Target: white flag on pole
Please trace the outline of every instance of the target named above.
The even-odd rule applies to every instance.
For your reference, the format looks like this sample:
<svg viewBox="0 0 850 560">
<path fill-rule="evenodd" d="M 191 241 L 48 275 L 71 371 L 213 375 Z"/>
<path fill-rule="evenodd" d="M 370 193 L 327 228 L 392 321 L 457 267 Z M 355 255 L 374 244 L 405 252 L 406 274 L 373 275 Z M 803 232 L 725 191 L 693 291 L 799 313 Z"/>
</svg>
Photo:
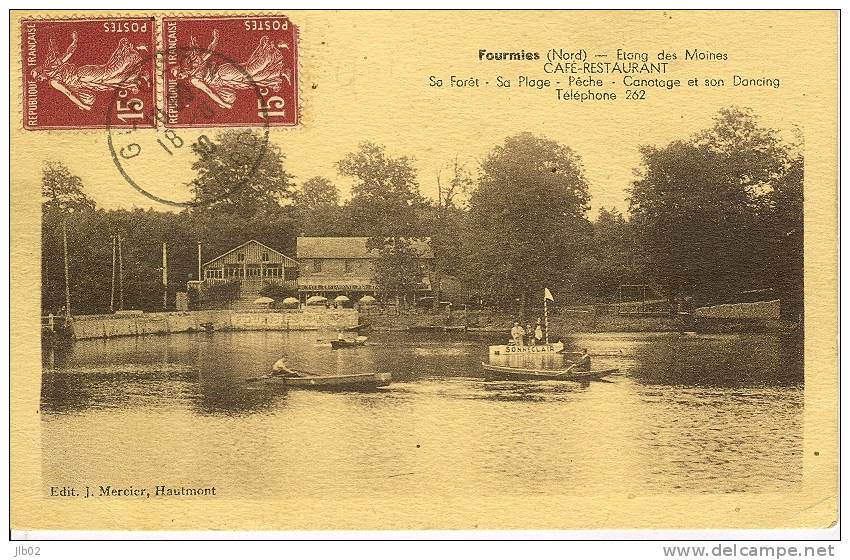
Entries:
<svg viewBox="0 0 850 560">
<path fill-rule="evenodd" d="M 545 287 L 544 292 L 544 300 L 554 301 L 554 299 L 549 289 Z"/>
</svg>

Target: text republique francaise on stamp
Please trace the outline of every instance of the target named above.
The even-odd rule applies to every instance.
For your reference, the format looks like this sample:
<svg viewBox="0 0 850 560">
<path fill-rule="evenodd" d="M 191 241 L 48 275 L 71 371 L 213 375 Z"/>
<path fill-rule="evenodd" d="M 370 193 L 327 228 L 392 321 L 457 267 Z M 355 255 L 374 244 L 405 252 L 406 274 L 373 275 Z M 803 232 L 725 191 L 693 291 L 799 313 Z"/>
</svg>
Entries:
<svg viewBox="0 0 850 560">
<path fill-rule="evenodd" d="M 22 21 L 23 125 L 28 130 L 107 128 L 120 129 L 242 126 L 295 126 L 299 122 L 297 29 L 285 16 L 263 17 L 164 17 L 160 23 L 162 50 L 157 50 L 156 35 L 158 22 L 155 17 L 27 20 Z M 157 91 L 161 91 L 161 107 L 156 107 Z"/>
</svg>

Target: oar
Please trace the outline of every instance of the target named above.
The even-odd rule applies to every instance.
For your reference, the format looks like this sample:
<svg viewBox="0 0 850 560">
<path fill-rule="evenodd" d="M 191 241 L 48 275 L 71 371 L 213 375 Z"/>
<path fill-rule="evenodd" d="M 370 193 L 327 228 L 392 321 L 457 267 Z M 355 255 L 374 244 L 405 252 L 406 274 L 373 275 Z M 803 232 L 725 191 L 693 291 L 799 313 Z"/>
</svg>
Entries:
<svg viewBox="0 0 850 560">
<path fill-rule="evenodd" d="M 280 375 L 268 374 L 268 375 L 257 377 L 247 378 L 245 382 L 253 382 L 270 379 L 273 379 L 286 376 Z M 291 374 L 298 377 L 305 377 L 316 376 L 317 374 L 309 372 L 300 371 L 292 370 L 287 368 L 287 370 L 285 373 Z"/>
<path fill-rule="evenodd" d="M 588 354 L 592 357 L 620 357 L 624 355 L 621 349 L 617 351 L 605 352 L 596 352 Z M 558 353 L 568 355 L 583 355 L 583 352 L 569 351 L 564 350 Z"/>
<path fill-rule="evenodd" d="M 575 363 L 570 366 L 564 371 L 560 373 L 554 375 L 553 377 L 557 377 L 560 376 L 565 375 L 572 372 L 572 369 L 576 367 L 579 364 Z"/>
</svg>

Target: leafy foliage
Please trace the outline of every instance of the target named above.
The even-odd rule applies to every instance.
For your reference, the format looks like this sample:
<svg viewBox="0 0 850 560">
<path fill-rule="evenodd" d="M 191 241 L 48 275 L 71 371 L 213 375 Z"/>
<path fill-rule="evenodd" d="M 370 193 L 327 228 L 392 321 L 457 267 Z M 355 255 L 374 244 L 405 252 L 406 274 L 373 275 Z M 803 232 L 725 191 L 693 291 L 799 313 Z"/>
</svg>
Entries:
<svg viewBox="0 0 850 560">
<path fill-rule="evenodd" d="M 400 296 L 413 290 L 421 280 L 423 274 L 419 267 L 418 259 L 420 255 L 412 245 L 409 239 L 399 238 L 386 238 L 386 244 L 379 249 L 378 256 L 375 267 L 374 281 L 381 291 L 394 294 Z"/>
<path fill-rule="evenodd" d="M 240 289 L 240 282 L 234 280 L 212 284 L 206 290 L 204 296 L 204 303 L 209 306 L 216 307 L 229 306 L 239 297 Z"/>
<path fill-rule="evenodd" d="M 348 205 L 348 218 L 359 229 L 359 234 L 377 238 L 393 238 L 413 236 L 420 227 L 417 210 L 425 203 L 419 191 L 419 185 L 413 164 L 413 160 L 405 156 L 392 157 L 387 154 L 384 147 L 370 142 L 365 142 L 359 145 L 358 151 L 349 154 L 336 164 L 341 175 L 353 179 L 352 195 Z"/>
<path fill-rule="evenodd" d="M 269 281 L 266 281 L 260 290 L 258 295 L 271 298 L 279 302 L 287 297 L 297 297 L 297 290 L 293 288 L 287 288 L 277 283 Z"/>
<path fill-rule="evenodd" d="M 338 188 L 327 178 L 316 176 L 305 181 L 295 193 L 294 201 L 299 230 L 300 234 L 308 236 L 335 236 L 344 235 L 342 226 L 343 216 L 343 210 L 340 204 L 340 196 Z"/>
<path fill-rule="evenodd" d="M 291 183 L 292 176 L 287 173 L 282 165 L 284 157 L 278 145 L 267 143 L 259 133 L 248 130 L 228 130 L 217 135 L 213 143 L 194 143 L 191 148 L 198 158 L 192 167 L 198 174 L 190 185 L 193 191 L 195 205 L 206 210 L 219 210 L 235 216 L 247 216 L 275 210 L 292 200 Z"/>
<path fill-rule="evenodd" d="M 776 131 L 761 126 L 753 111 L 733 107 L 720 112 L 710 128 L 666 145 L 640 147 L 642 164 L 630 189 L 630 217 L 602 208 L 594 222 L 588 222 L 589 194 L 580 157 L 568 147 L 529 133 L 510 136 L 487 155 L 477 176 L 455 159 L 436 176 L 440 200 L 427 202 L 421 195 L 413 158 L 388 156 L 384 147 L 366 141 L 336 164 L 341 176 L 352 181 L 352 199 L 343 203 L 336 185 L 325 177 L 311 177 L 294 192 L 279 147 L 270 146 L 256 175 L 247 173 L 259 134 L 228 131 L 216 137 L 214 148 L 196 145 L 198 175 L 192 184 L 199 206 L 179 214 L 149 210 L 102 210 L 86 196 L 83 181 L 60 162 L 45 162 L 42 177 L 42 304 L 45 311 L 57 311 L 64 303 L 62 223 L 67 223 L 73 310 L 77 313 L 105 312 L 109 309 L 113 235 L 122 237 L 124 309 L 158 310 L 162 307 L 161 245 L 169 244 L 169 301 L 197 275 L 197 241 L 202 242 L 204 262 L 252 238 L 292 256 L 297 234 L 328 236 L 365 235 L 379 256 L 375 281 L 385 293 L 401 295 L 413 289 L 422 277 L 411 240 L 429 235 L 436 259 L 435 281 L 452 274 L 488 303 L 504 306 L 549 287 L 561 301 L 614 300 L 620 283 L 653 284 L 673 298 L 688 295 L 707 303 L 727 301 L 743 290 L 770 288 L 782 299 L 784 316 L 795 320 L 802 311 L 803 275 L 803 163 L 801 141 L 788 142 Z M 278 299 L 292 293 L 271 284 L 260 293 Z M 215 296 L 226 302 L 236 297 L 238 287 L 229 286 Z"/>
<path fill-rule="evenodd" d="M 670 298 L 684 294 L 693 294 L 701 301 L 722 301 L 743 290 L 761 288 L 789 275 L 802 275 L 802 270 L 792 272 L 790 263 L 780 264 L 788 248 L 783 240 L 788 231 L 802 226 L 802 161 L 793 155 L 793 148 L 783 143 L 775 131 L 762 127 L 751 110 L 734 108 L 721 110 L 711 127 L 686 140 L 677 140 L 662 148 L 641 146 L 643 165 L 631 189 L 630 207 L 644 253 L 648 274 L 665 287 Z"/>
<path fill-rule="evenodd" d="M 75 213 L 93 210 L 96 204 L 84 194 L 81 178 L 71 173 L 64 163 L 53 161 L 46 161 L 43 166 L 42 175 L 42 203 L 44 212 L 49 213 L 58 211 L 64 214 Z"/>
<path fill-rule="evenodd" d="M 470 209 L 464 244 L 465 260 L 464 271 L 467 282 L 489 298 L 504 302 L 550 287 L 563 285 L 565 271 L 571 270 L 583 248 L 590 226 L 585 216 L 589 202 L 588 188 L 580 157 L 569 148 L 551 140 L 528 133 L 522 133 L 506 139 L 503 145 L 495 147 L 483 164 L 478 186 L 470 198 Z"/>
</svg>

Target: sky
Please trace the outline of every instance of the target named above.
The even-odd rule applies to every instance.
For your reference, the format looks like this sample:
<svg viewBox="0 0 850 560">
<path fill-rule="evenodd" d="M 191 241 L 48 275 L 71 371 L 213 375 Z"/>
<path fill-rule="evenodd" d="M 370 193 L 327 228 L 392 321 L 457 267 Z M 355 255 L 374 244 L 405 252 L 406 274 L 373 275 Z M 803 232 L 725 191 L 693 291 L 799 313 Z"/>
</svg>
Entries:
<svg viewBox="0 0 850 560">
<path fill-rule="evenodd" d="M 472 169 L 508 136 L 527 130 L 567 145 L 582 157 L 591 197 L 591 218 L 602 206 L 627 211 L 627 190 L 640 163 L 638 149 L 641 144 L 662 145 L 710 126 L 712 116 L 722 107 L 736 105 L 752 107 L 767 126 L 787 131 L 800 121 L 805 95 L 800 72 L 788 73 L 783 52 L 787 44 L 806 44 L 788 37 L 806 33 L 785 16 L 765 14 L 761 28 L 727 19 L 717 26 L 707 13 L 621 12 L 590 18 L 547 12 L 497 15 L 474 13 L 417 12 L 400 15 L 387 12 L 294 13 L 290 16 L 300 29 L 299 60 L 302 124 L 295 129 L 271 128 L 270 138 L 286 155 L 285 165 L 298 184 L 315 175 L 329 177 L 346 197 L 350 184 L 338 175 L 333 165 L 367 139 L 385 146 L 390 155 L 414 157 L 423 195 L 436 197 L 436 173 L 456 157 Z M 516 87 L 518 76 L 564 81 L 565 75 L 545 74 L 541 61 L 479 61 L 481 49 L 547 53 L 549 48 L 580 49 L 615 57 L 617 49 L 648 52 L 651 60 L 660 50 L 677 51 L 680 57 L 686 47 L 727 52 L 728 61 L 679 62 L 670 65 L 669 78 L 721 76 L 730 80 L 733 74 L 781 79 L 781 88 L 682 88 L 671 91 L 649 87 L 644 101 L 627 101 L 621 83 L 609 87 L 621 97 L 615 101 L 582 103 L 558 100 L 555 91 Z M 84 180 L 85 190 L 101 207 L 170 209 L 134 191 L 121 176 L 109 152 L 106 131 L 29 132 L 15 139 L 30 157 L 20 160 L 28 167 L 21 176 L 38 188 L 42 160 L 59 159 Z M 139 131 L 113 136 L 116 147 L 135 141 L 145 146 L 145 157 L 123 162 L 126 171 L 144 189 L 169 200 L 187 200 L 193 155 L 184 147 L 203 134 L 213 138 L 217 129 L 178 129 L 185 146 L 170 156 L 155 146 L 163 131 Z M 430 87 L 431 75 L 449 82 L 451 76 L 479 78 L 480 88 Z M 513 88 L 495 88 L 496 76 L 511 79 Z M 227 37 L 219 47 L 227 49 Z"/>
</svg>

